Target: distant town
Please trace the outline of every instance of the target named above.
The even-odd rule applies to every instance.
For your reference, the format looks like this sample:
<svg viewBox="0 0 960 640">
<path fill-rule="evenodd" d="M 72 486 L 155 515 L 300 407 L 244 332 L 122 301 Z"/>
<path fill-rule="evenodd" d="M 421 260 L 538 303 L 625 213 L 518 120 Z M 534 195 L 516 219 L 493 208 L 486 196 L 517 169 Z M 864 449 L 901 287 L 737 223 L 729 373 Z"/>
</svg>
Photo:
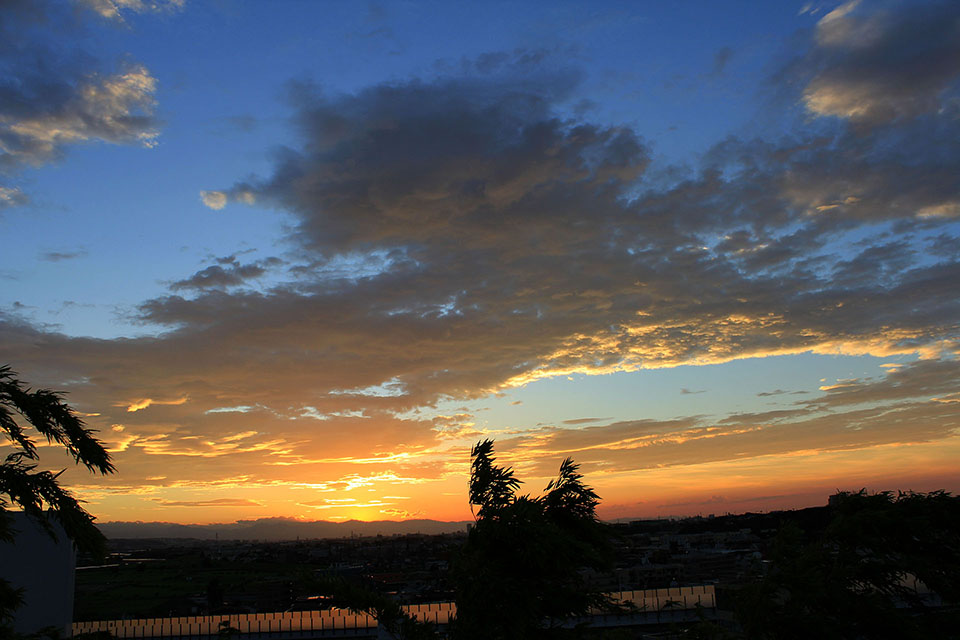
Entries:
<svg viewBox="0 0 960 640">
<path fill-rule="evenodd" d="M 247 532 L 270 533 L 261 538 L 233 539 L 213 533 L 213 527 L 197 528 L 198 537 L 114 538 L 109 540 L 110 556 L 106 564 L 90 564 L 82 556 L 78 561 L 74 620 L 80 621 L 113 619 L 232 614 L 323 609 L 327 593 L 318 593 L 312 585 L 315 575 L 340 577 L 388 595 L 404 605 L 453 600 L 453 589 L 448 573 L 453 556 L 465 541 L 468 523 L 415 522 L 291 523 L 286 524 L 304 532 L 313 527 L 347 533 L 338 537 L 276 540 L 277 529 L 247 527 Z M 807 520 L 822 518 L 825 506 L 798 511 L 620 522 L 612 524 L 616 560 L 611 572 L 590 574 L 590 584 L 601 591 L 621 591 L 707 584 L 717 585 L 718 606 L 724 605 L 724 596 L 761 567 L 768 544 L 784 519 Z M 402 525 L 410 533 L 367 533 Z M 189 528 L 166 529 L 184 534 Z"/>
</svg>

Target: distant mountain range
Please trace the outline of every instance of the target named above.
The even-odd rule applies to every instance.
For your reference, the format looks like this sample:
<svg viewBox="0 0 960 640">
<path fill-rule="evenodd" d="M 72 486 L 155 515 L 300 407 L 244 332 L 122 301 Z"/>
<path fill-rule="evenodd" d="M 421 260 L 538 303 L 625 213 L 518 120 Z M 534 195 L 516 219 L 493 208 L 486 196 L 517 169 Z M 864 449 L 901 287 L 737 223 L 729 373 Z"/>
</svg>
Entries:
<svg viewBox="0 0 960 640">
<path fill-rule="evenodd" d="M 101 532 L 109 539 L 173 538 L 211 540 L 215 538 L 222 540 L 253 540 L 276 541 L 301 539 L 344 538 L 354 536 L 370 536 L 421 533 L 436 534 L 466 531 L 468 521 L 446 522 L 422 519 L 399 521 L 373 521 L 369 522 L 352 520 L 343 522 L 317 521 L 304 521 L 282 518 L 265 518 L 254 520 L 244 520 L 231 523 L 200 525 L 190 525 L 162 522 L 109 522 L 96 524 Z"/>
</svg>

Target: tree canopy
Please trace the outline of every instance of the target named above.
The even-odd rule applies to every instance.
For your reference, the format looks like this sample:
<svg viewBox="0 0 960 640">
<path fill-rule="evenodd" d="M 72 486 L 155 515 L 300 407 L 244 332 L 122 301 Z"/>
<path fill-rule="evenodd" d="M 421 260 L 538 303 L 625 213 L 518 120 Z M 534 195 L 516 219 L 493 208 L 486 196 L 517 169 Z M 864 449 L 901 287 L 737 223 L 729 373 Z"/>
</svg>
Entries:
<svg viewBox="0 0 960 640">
<path fill-rule="evenodd" d="M 602 569 L 608 566 L 610 555 L 607 527 L 597 519 L 596 508 L 600 500 L 593 490 L 584 484 L 577 464 L 568 458 L 561 464 L 558 476 L 549 483 L 541 496 L 517 495 L 521 483 L 511 468 L 497 465 L 491 440 L 483 440 L 472 449 L 469 499 L 472 507 L 477 507 L 474 524 L 454 567 L 454 579 L 457 591 L 457 614 L 455 638 L 525 638 L 548 637 L 557 633 L 559 625 L 571 617 L 584 615 L 593 607 L 607 607 L 612 605 L 603 594 L 590 588 L 582 573 L 584 569 Z"/>
<path fill-rule="evenodd" d="M 954 603 L 960 601 L 960 498 L 941 491 L 926 493 L 859 492 L 837 492 L 819 521 L 788 521 L 783 524 L 768 554 L 769 563 L 765 576 L 743 589 L 738 600 L 737 617 L 747 638 L 765 639 L 782 638 L 914 638 L 955 637 L 960 615 L 955 606 L 940 607 L 939 602 Z"/>
<path fill-rule="evenodd" d="M 14 450 L 0 462 L 0 540 L 12 542 L 14 533 L 8 510 L 13 507 L 21 510 L 52 534 L 51 519 L 59 523 L 79 549 L 99 554 L 104 549 L 104 537 L 93 524 L 94 517 L 82 507 L 80 501 L 59 485 L 59 477 L 64 471 L 38 470 L 39 455 L 35 441 L 37 435 L 63 447 L 76 462 L 94 473 L 107 474 L 115 471 L 110 455 L 94 434 L 65 402 L 61 393 L 43 389 L 33 390 L 23 383 L 9 366 L 0 366 L 0 428 Z M 18 599 L 15 593 L 6 582 L 0 580 L 0 619 L 10 614 Z"/>
</svg>

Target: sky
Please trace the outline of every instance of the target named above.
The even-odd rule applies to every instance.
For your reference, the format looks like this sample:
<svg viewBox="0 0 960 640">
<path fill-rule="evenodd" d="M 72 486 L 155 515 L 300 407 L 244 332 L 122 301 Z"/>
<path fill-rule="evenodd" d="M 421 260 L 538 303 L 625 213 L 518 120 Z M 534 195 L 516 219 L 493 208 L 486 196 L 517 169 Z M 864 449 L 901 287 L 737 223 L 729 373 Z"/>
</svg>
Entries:
<svg viewBox="0 0 960 640">
<path fill-rule="evenodd" d="M 118 473 L 92 476 L 53 446 L 40 455 L 100 521 L 208 523 L 275 517 L 321 520 L 470 519 L 466 490 L 471 444 L 493 438 L 499 462 L 514 467 L 524 492 L 538 495 L 566 457 L 573 457 L 602 500 L 598 514 L 607 519 L 773 510 L 823 504 L 835 490 L 960 490 L 960 3 L 946 2 L 268 2 L 177 0 L 6 0 L 0 10 L 0 358 L 32 386 L 59 390 L 111 451 Z"/>
</svg>

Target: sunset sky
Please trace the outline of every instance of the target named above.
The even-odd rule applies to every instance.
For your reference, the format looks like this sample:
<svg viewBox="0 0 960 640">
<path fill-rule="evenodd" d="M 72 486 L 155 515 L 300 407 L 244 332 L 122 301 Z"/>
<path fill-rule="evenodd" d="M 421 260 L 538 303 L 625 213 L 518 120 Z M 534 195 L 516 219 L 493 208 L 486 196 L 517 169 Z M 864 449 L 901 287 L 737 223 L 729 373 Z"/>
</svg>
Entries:
<svg viewBox="0 0 960 640">
<path fill-rule="evenodd" d="M 606 519 L 769 510 L 823 504 L 835 490 L 960 490 L 960 2 L 940 2 L 264 2 L 216 0 L 13 0 L 0 4 L 0 357 L 32 385 L 60 390 L 113 453 L 118 472 L 105 478 L 71 468 L 61 477 L 100 521 L 226 522 L 267 517 L 312 519 L 469 519 L 466 489 L 471 444 L 494 437 L 500 461 L 515 467 L 525 492 L 539 494 L 564 457 L 573 456 L 603 500 L 598 513 Z M 67 454 L 45 446 L 40 455 L 49 469 L 73 467 Z"/>
</svg>

